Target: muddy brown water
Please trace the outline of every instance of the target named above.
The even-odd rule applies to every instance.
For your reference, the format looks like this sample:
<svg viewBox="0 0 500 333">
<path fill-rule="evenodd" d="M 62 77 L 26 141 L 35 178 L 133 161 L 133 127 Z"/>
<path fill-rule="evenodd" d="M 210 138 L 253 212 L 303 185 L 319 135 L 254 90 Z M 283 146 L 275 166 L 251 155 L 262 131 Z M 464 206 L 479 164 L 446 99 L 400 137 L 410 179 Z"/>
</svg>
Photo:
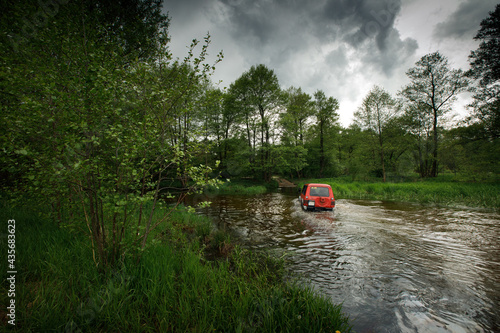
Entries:
<svg viewBox="0 0 500 333">
<path fill-rule="evenodd" d="M 353 321 L 355 332 L 500 332 L 500 213 L 491 211 L 465 208 L 446 208 L 404 203 L 358 200 L 337 200 L 337 208 L 332 212 L 304 212 L 300 207 L 295 193 L 271 193 L 257 196 L 229 196 L 195 197 L 194 201 L 210 200 L 211 206 L 198 211 L 211 217 L 217 227 L 229 231 L 234 239 L 251 249 L 267 249 L 279 255 L 286 253 L 288 267 L 293 274 L 336 303 L 343 303 L 343 310 Z"/>
</svg>

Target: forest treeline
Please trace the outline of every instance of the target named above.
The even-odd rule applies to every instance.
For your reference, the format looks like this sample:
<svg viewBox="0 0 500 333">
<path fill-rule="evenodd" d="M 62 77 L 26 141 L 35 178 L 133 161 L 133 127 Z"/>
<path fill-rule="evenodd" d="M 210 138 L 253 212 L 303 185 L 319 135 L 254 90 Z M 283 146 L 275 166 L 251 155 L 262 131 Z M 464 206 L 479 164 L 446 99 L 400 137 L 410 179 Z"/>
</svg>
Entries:
<svg viewBox="0 0 500 333">
<path fill-rule="evenodd" d="M 197 191 L 207 185 L 216 185 L 221 178 L 252 177 L 267 180 L 277 174 L 289 177 L 332 177 L 346 175 L 355 179 L 367 176 L 396 180 L 416 173 L 422 177 L 434 177 L 443 172 L 455 172 L 468 180 L 495 179 L 500 172 L 499 67 L 500 5 L 483 20 L 476 37 L 482 43 L 470 56 L 471 70 L 464 72 L 451 68 L 445 56 L 437 52 L 422 57 L 407 73 L 410 82 L 394 97 L 381 87 L 374 86 L 356 112 L 354 124 L 344 129 L 339 122 L 339 100 L 320 90 L 311 95 L 297 87 L 282 87 L 274 71 L 262 64 L 252 66 L 226 89 L 221 89 L 212 83 L 210 77 L 223 57 L 220 53 L 214 64 L 206 61 L 211 36 L 192 42 L 184 59 L 174 59 L 169 49 L 168 16 L 162 14 L 162 1 L 125 1 L 121 4 L 99 0 L 9 2 L 2 11 L 0 63 L 1 134 L 0 168 L 2 189 L 18 198 L 32 197 L 51 206 L 53 218 L 60 223 L 76 220 L 77 214 L 91 234 L 98 262 L 103 265 L 113 264 L 127 248 L 143 249 L 152 230 L 162 222 L 153 220 L 154 210 L 163 204 L 162 196 L 182 189 L 186 193 Z M 474 94 L 474 103 L 467 121 L 456 123 L 449 119 L 455 97 L 470 89 Z"/>
<path fill-rule="evenodd" d="M 350 176 L 354 179 L 370 177 L 402 179 L 415 173 L 424 178 L 447 172 L 459 174 L 466 180 L 495 179 L 499 172 L 499 84 L 498 43 L 500 32 L 498 19 L 500 5 L 483 23 L 476 38 L 482 41 L 481 47 L 470 55 L 471 69 L 466 72 L 451 68 L 446 57 L 437 51 L 424 56 L 405 73 L 411 82 L 393 96 L 379 86 L 373 87 L 355 113 L 353 124 L 346 128 L 340 125 L 338 111 L 340 106 L 337 99 L 319 90 L 310 95 L 298 87 L 282 88 L 273 70 L 261 64 L 253 66 L 222 92 L 212 87 L 207 93 L 220 97 L 199 111 L 200 118 L 194 122 L 203 127 L 206 142 L 212 144 L 210 151 L 212 159 L 221 160 L 221 168 L 230 176 L 253 176 L 269 180 L 271 175 L 278 174 L 294 178 Z M 460 93 L 474 92 L 474 102 L 469 107 L 470 113 L 465 120 L 453 121 L 453 103 Z"/>
</svg>

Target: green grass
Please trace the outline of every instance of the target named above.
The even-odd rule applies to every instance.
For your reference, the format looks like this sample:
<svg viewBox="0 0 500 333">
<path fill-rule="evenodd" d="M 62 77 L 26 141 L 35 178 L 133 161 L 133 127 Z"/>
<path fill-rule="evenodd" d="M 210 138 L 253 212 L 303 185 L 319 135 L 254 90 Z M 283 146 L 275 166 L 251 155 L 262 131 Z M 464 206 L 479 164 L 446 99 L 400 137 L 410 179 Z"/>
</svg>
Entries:
<svg viewBox="0 0 500 333">
<path fill-rule="evenodd" d="M 210 194 L 233 195 L 256 195 L 265 193 L 277 187 L 277 182 L 266 183 L 261 181 L 257 181 L 252 179 L 234 179 L 225 182 L 217 188 L 208 188 L 204 191 Z"/>
<path fill-rule="evenodd" d="M 413 182 L 400 183 L 366 182 L 353 182 L 331 178 L 327 179 L 310 179 L 299 181 L 300 186 L 306 183 L 311 182 L 326 183 L 331 185 L 336 199 L 350 198 L 351 199 L 364 199 L 387 200 L 454 206 L 481 207 L 497 209 L 500 208 L 500 183 L 475 183 L 457 182 L 451 181 L 446 178 Z"/>
<path fill-rule="evenodd" d="M 3 206 L 0 213 L 3 222 L 13 218 L 16 222 L 16 267 L 18 271 L 16 285 L 16 326 L 12 331 L 27 332 L 172 332 L 206 332 L 210 331 L 241 332 L 330 332 L 351 330 L 348 318 L 342 314 L 341 307 L 318 295 L 309 288 L 285 282 L 285 262 L 264 253 L 249 252 L 230 243 L 229 236 L 219 231 L 213 231 L 209 219 L 181 209 L 173 214 L 168 222 L 154 235 L 154 239 L 144 252 L 139 264 L 130 256 L 118 267 L 100 274 L 94 265 L 89 239 L 76 228 L 68 229 L 60 228 L 51 221 L 39 217 L 30 210 L 13 210 Z M 2 283 L 0 292 L 2 304 L 7 304 L 7 283 Z M 0 248 L 6 249 L 6 237 L 1 237 Z M 7 271 L 4 260 L 1 267 L 3 274 Z"/>
</svg>

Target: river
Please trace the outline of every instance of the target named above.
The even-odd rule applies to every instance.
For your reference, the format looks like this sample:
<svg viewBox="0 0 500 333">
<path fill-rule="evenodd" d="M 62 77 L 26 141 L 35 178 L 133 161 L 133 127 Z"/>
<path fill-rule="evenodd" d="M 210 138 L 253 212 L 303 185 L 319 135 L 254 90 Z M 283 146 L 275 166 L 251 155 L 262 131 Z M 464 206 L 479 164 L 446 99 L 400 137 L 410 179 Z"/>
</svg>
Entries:
<svg viewBox="0 0 500 333">
<path fill-rule="evenodd" d="M 295 194 L 272 193 L 258 196 L 216 196 L 205 198 L 212 202 L 209 208 L 200 209 L 200 213 L 210 216 L 218 227 L 229 231 L 234 239 L 251 249 L 266 249 L 280 255 L 285 252 L 290 271 L 296 276 L 336 303 L 343 303 L 343 310 L 352 320 L 355 332 L 500 332 L 500 216 L 497 212 L 467 208 L 459 209 L 415 204 L 360 200 L 338 200 L 334 212 L 306 212 L 301 209 Z"/>
</svg>

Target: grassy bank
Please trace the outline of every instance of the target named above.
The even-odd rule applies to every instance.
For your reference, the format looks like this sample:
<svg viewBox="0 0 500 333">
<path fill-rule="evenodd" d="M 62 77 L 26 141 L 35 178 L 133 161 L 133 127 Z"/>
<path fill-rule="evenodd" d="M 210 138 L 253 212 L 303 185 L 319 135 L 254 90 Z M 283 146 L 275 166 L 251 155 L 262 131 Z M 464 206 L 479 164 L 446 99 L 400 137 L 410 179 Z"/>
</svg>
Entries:
<svg viewBox="0 0 500 333">
<path fill-rule="evenodd" d="M 233 195 L 253 195 L 262 194 L 276 189 L 279 186 L 275 180 L 269 183 L 259 180 L 240 178 L 241 179 L 235 178 L 225 182 L 217 188 L 207 188 L 206 192 L 210 194 Z"/>
<path fill-rule="evenodd" d="M 341 199 L 345 198 L 356 199 L 391 200 L 398 201 L 455 206 L 480 207 L 497 209 L 500 208 L 500 183 L 470 183 L 449 181 L 445 178 L 438 178 L 433 180 L 399 183 L 367 182 L 353 182 L 334 178 L 329 179 L 313 179 L 301 180 L 298 184 L 301 186 L 306 183 L 311 182 L 326 183 L 331 185 L 336 199 Z"/>
<path fill-rule="evenodd" d="M 210 331 L 241 332 L 275 332 L 279 331 L 302 332 L 349 332 L 350 328 L 347 318 L 341 313 L 341 307 L 335 305 L 306 288 L 284 282 L 285 273 L 283 261 L 234 247 L 224 233 L 211 231 L 211 222 L 204 217 L 181 210 L 177 212 L 155 236 L 150 246 L 145 250 L 139 263 L 126 256 L 121 267 L 100 275 L 94 265 L 89 239 L 78 229 L 60 228 L 52 222 L 38 217 L 28 210 L 10 210 L 2 206 L 0 214 L 5 230 L 7 219 L 16 219 L 16 330 L 22 332 L 120 332 L 206 332 Z M 3 281 L 0 294 L 2 304 L 8 304 L 5 259 L 2 263 Z M 2 324 L 8 325 L 4 308 L 1 314 Z M 7 249 L 6 237 L 1 237 L 1 249 Z"/>
</svg>

